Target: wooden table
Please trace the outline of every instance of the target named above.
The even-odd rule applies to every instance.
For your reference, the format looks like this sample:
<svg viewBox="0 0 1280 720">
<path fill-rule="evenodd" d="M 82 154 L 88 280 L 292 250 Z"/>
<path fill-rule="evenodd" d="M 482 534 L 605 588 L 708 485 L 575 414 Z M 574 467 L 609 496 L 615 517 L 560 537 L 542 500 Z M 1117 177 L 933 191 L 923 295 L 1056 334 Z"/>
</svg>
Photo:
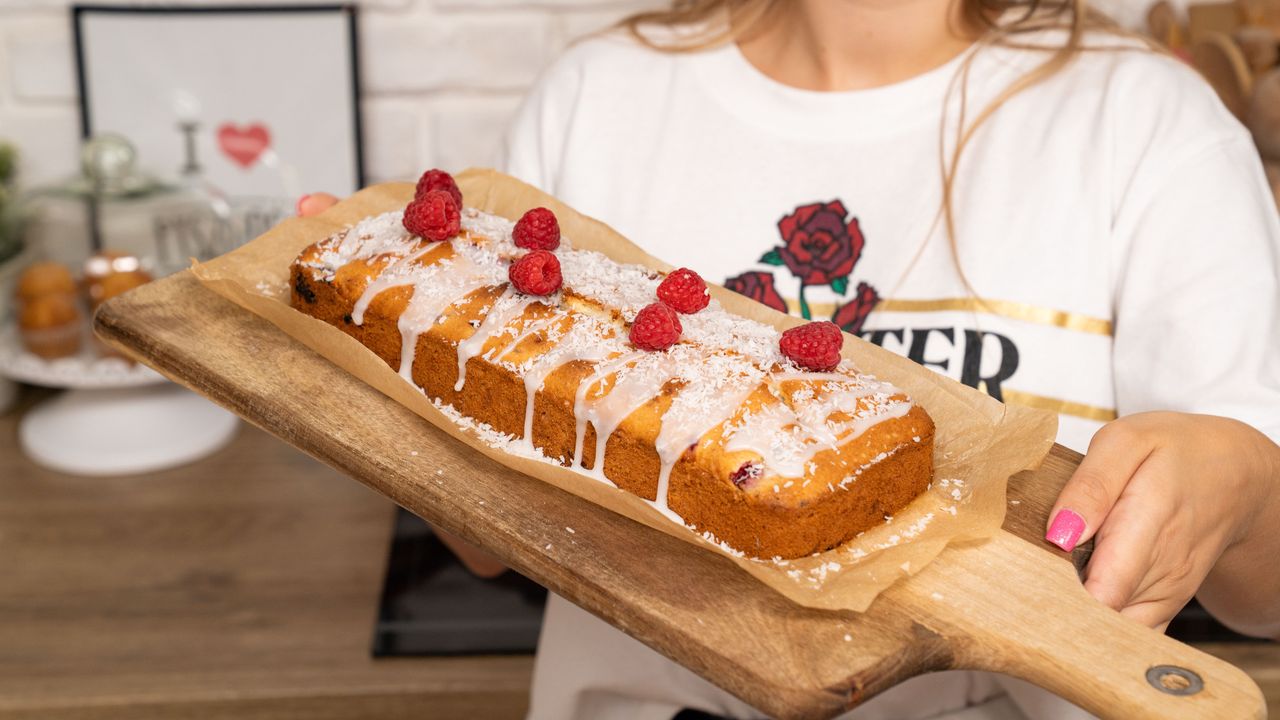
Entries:
<svg viewBox="0 0 1280 720">
<path fill-rule="evenodd" d="M 1257 691 L 1238 673 L 1102 610 L 1088 598 L 1042 537 L 1047 509 L 1079 456 L 1057 447 L 1040 470 L 1011 480 L 1008 532 L 988 546 L 952 549 L 909 583 L 895 585 L 863 614 L 807 610 L 785 600 L 722 559 L 509 470 L 471 451 L 253 316 L 202 288 L 186 272 L 110 301 L 97 316 L 98 330 L 110 341 L 147 359 L 148 363 L 367 484 L 425 518 L 489 550 L 509 564 L 766 711 L 791 717 L 827 717 L 911 675 L 954 666 L 1015 671 L 1089 704 L 1099 712 L 1160 714 L 1234 696 L 1243 708 L 1255 701 Z M 1142 683 L 1146 667 L 1172 658 L 1205 674 L 1210 692 L 1199 698 L 1170 700 Z M 1107 652 L 1080 636 L 1080 623 L 1107 634 Z M 1076 622 L 1045 623 L 1044 606 L 1079 614 Z M 1126 679 L 1114 687 L 1103 669 Z M 840 642 L 852 633 L 860 642 Z"/>
<path fill-rule="evenodd" d="M 245 426 L 230 446 L 198 464 L 138 477 L 72 478 L 36 467 L 18 449 L 16 430 L 20 409 L 0 417 L 0 720 L 231 718 L 248 720 L 303 717 L 318 720 L 345 718 L 521 718 L 525 710 L 531 667 L 530 657 L 372 660 L 369 650 L 394 510 L 390 502 L 255 428 Z M 25 405 L 47 396 L 47 392 L 28 391 Z"/>
</svg>

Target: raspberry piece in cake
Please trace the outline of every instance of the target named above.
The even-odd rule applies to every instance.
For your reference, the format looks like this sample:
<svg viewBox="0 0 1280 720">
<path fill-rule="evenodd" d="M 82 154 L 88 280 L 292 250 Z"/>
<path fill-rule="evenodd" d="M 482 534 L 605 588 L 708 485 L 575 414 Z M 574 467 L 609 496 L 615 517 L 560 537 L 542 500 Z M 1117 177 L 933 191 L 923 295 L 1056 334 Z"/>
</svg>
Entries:
<svg viewBox="0 0 1280 720">
<path fill-rule="evenodd" d="M 509 280 L 517 290 L 528 295 L 543 296 L 551 295 L 562 286 L 562 275 L 559 261 L 553 253 L 545 250 L 533 250 L 511 265 L 508 271 Z"/>
<path fill-rule="evenodd" d="M 709 304 L 710 296 L 705 281 L 693 270 L 686 268 L 680 268 L 667 275 L 657 288 L 657 296 L 664 303 L 678 312 L 686 314 L 697 313 Z"/>
<path fill-rule="evenodd" d="M 758 463 L 749 461 L 742 464 L 731 476 L 731 482 L 737 487 L 741 489 L 749 488 L 758 479 L 763 475 L 763 467 Z"/>
<path fill-rule="evenodd" d="M 548 208 L 538 207 L 528 211 L 518 220 L 513 229 L 513 242 L 518 247 L 528 249 L 553 250 L 560 245 L 560 229 L 556 217 Z"/>
<path fill-rule="evenodd" d="M 663 303 L 653 303 L 641 309 L 637 314 L 631 326 L 629 337 L 634 346 L 647 350 L 664 350 L 672 346 L 679 340 L 683 330 L 676 312 Z"/>
<path fill-rule="evenodd" d="M 425 172 L 420 178 L 416 186 L 415 199 L 423 198 L 429 192 L 433 190 L 440 190 L 448 193 L 454 200 L 458 208 L 463 208 L 462 194 L 455 181 L 449 173 L 438 169 L 432 169 Z"/>
<path fill-rule="evenodd" d="M 841 358 L 840 352 L 843 344 L 843 334 L 834 323 L 826 321 L 812 322 L 789 329 L 782 333 L 779 344 L 782 354 L 802 368 L 815 371 L 829 371 L 837 367 Z"/>
<path fill-rule="evenodd" d="M 403 225 L 410 233 L 429 240 L 438 241 L 447 240 L 457 235 L 460 229 L 460 215 L 459 208 L 450 194 L 440 190 L 431 190 L 422 197 L 411 202 L 405 209 L 403 221 Z"/>
</svg>

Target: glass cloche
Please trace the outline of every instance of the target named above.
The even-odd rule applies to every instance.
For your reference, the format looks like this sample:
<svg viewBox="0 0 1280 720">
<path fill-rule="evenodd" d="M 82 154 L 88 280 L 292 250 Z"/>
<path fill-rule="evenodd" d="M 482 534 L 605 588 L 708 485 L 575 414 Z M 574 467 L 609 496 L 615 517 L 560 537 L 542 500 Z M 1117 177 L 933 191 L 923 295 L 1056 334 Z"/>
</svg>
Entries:
<svg viewBox="0 0 1280 720">
<path fill-rule="evenodd" d="M 133 146 L 120 135 L 106 134 L 87 140 L 81 148 L 81 174 L 60 184 L 35 190 L 29 195 L 30 222 L 26 234 L 27 241 L 43 258 L 79 268 L 88 258 L 104 250 L 135 256 L 157 277 L 188 267 L 192 258 L 204 261 L 230 250 L 244 241 L 233 225 L 230 207 L 226 201 L 195 182 L 165 182 L 140 170 Z"/>
</svg>

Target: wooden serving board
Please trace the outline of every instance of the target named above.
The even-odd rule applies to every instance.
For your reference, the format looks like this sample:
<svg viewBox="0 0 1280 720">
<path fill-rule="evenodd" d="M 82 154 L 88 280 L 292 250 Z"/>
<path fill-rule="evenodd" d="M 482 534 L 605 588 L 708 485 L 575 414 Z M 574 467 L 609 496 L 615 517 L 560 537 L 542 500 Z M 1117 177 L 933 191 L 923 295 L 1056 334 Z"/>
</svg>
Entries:
<svg viewBox="0 0 1280 720">
<path fill-rule="evenodd" d="M 829 718 L 910 677 L 931 671 L 966 668 L 1001 671 L 1040 684 L 1106 718 L 1262 718 L 1265 714 L 1261 693 L 1246 675 L 1234 667 L 1131 622 L 1086 595 L 1067 556 L 1042 541 L 1047 511 L 1081 456 L 1056 446 L 1039 471 L 1018 474 L 1010 481 L 1010 512 L 1001 535 L 983 543 L 949 547 L 927 568 L 883 593 L 865 613 L 819 611 L 796 606 L 717 555 L 631 521 L 506 468 L 469 449 L 262 320 L 202 287 L 187 271 L 109 301 L 96 315 L 96 329 L 107 341 L 321 460 L 349 474 L 413 512 L 491 552 L 506 563 L 765 712 L 779 718 Z M 1184 679 L 1151 669 L 1168 665 L 1193 673 L 1190 686 L 1175 695 Z"/>
</svg>

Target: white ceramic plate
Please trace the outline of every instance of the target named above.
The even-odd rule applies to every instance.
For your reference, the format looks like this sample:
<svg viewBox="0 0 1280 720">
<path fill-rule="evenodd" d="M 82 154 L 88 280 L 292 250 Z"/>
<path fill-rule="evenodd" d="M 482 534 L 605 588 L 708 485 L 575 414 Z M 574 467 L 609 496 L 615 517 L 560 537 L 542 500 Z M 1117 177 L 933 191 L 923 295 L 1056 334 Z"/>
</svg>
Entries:
<svg viewBox="0 0 1280 720">
<path fill-rule="evenodd" d="M 143 388 L 72 390 L 41 403 L 25 413 L 19 426 L 19 439 L 28 456 L 41 465 L 60 472 L 88 476 L 135 475 L 177 466 L 203 458 L 226 445 L 232 438 L 239 424 L 237 417 L 184 388 L 170 384 Z"/>
</svg>

